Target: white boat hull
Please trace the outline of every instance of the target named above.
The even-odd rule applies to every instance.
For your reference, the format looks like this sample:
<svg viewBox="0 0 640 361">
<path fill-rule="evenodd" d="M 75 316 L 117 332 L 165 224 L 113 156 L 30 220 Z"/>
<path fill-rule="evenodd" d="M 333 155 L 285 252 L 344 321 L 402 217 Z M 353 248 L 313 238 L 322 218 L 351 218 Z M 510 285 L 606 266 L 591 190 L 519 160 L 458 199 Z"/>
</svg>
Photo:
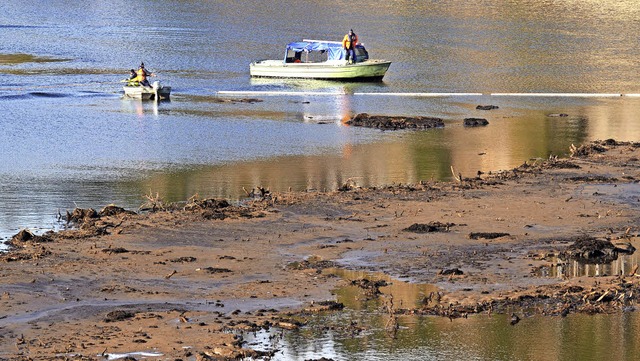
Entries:
<svg viewBox="0 0 640 361">
<path fill-rule="evenodd" d="M 381 80 L 385 74 L 391 63 L 390 61 L 369 59 L 363 62 L 353 64 L 349 64 L 345 61 L 313 63 L 285 63 L 281 60 L 265 60 L 254 62 L 250 64 L 250 76 L 255 77 L 297 78 L 306 79 L 315 79 L 336 80 L 359 81 L 365 80 L 370 81 Z"/>
<path fill-rule="evenodd" d="M 154 83 L 154 87 L 138 86 L 124 86 L 123 89 L 126 96 L 132 98 L 144 100 L 161 100 L 170 98 L 171 87 L 158 85 Z"/>
</svg>

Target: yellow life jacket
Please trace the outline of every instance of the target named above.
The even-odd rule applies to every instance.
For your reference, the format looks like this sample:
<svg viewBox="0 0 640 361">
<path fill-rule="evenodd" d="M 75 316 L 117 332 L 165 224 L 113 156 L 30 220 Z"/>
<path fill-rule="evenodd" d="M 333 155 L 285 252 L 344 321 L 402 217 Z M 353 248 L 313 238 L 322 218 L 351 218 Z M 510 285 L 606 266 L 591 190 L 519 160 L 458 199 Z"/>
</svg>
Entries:
<svg viewBox="0 0 640 361">
<path fill-rule="evenodd" d="M 342 44 L 344 49 L 350 49 L 353 47 L 354 49 L 356 45 L 358 40 L 357 36 L 355 33 L 351 35 L 347 34 L 345 36 L 343 39 Z"/>
<path fill-rule="evenodd" d="M 136 80 L 139 82 L 143 82 L 147 78 L 147 74 L 144 68 L 141 68 L 137 70 L 137 76 Z"/>
</svg>

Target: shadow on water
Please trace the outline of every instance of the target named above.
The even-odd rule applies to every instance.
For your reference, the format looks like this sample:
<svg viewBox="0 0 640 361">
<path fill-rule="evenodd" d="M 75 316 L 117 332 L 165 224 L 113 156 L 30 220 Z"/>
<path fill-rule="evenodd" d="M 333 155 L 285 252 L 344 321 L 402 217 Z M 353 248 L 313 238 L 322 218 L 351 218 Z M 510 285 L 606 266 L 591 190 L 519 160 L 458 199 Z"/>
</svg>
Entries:
<svg viewBox="0 0 640 361">
<path fill-rule="evenodd" d="M 48 92 L 34 91 L 30 92 L 18 94 L 14 94 L 0 95 L 0 101 L 5 100 L 24 100 L 38 98 L 64 98 L 75 97 L 94 98 L 98 98 L 113 97 L 113 94 L 103 93 L 104 92 L 81 91 L 75 94 L 64 93 Z"/>
<path fill-rule="evenodd" d="M 68 94 L 59 93 L 45 92 L 31 92 L 27 94 L 33 97 L 52 98 L 62 98 L 72 96 Z"/>
<path fill-rule="evenodd" d="M 19 100 L 31 98 L 30 97 L 28 94 L 11 94 L 9 95 L 0 95 L 0 100 Z"/>
</svg>

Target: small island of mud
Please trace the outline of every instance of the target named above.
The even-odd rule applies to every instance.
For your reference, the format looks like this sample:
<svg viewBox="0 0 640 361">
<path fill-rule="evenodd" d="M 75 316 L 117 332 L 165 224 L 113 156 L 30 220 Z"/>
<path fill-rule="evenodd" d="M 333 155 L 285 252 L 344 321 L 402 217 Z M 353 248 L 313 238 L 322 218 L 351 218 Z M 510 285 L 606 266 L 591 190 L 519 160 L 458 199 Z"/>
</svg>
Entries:
<svg viewBox="0 0 640 361">
<path fill-rule="evenodd" d="M 150 197 L 144 212 L 132 212 L 112 205 L 100 210 L 70 210 L 66 217 L 73 229 L 39 235 L 23 230 L 10 241 L 10 251 L 0 256 L 0 359 L 60 359 L 105 360 L 110 355 L 149 350 L 165 359 L 204 360 L 269 357 L 269 353 L 253 350 L 231 331 L 276 328 L 286 330 L 305 327 L 306 319 L 319 312 L 344 312 L 331 291 L 350 284 L 365 289 L 369 298 L 381 297 L 385 283 L 365 279 L 351 280 L 335 276 L 335 270 L 366 270 L 433 286 L 433 292 L 414 296 L 418 302 L 388 307 L 390 316 L 409 314 L 431 317 L 463 318 L 473 314 L 513 313 L 510 323 L 515 326 L 525 315 L 514 311 L 523 308 L 541 315 L 565 316 L 571 313 L 616 313 L 634 308 L 640 294 L 638 267 L 612 268 L 607 273 L 562 275 L 559 264 L 602 264 L 635 252 L 639 231 L 640 208 L 623 193 L 640 180 L 640 144 L 607 140 L 572 148 L 573 157 L 527 162 L 514 169 L 444 182 L 423 181 L 417 184 L 362 188 L 353 183 L 334 192 L 251 192 L 251 198 L 238 205 L 222 200 L 193 198 L 181 204 L 165 204 L 160 197 Z M 357 266 L 348 261 L 358 254 Z"/>
<path fill-rule="evenodd" d="M 443 128 L 444 127 L 444 123 L 442 119 L 433 117 L 417 116 L 407 117 L 409 116 L 395 116 L 373 115 L 365 113 L 359 113 L 345 123 L 348 125 L 362 127 L 375 128 L 383 130 L 416 129 Z"/>
</svg>

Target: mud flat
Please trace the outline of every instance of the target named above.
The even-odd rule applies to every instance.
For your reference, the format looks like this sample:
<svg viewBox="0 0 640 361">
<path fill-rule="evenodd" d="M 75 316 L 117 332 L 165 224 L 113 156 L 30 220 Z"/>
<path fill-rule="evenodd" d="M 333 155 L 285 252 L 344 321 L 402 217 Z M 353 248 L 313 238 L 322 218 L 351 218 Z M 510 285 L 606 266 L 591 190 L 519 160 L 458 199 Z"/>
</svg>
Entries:
<svg viewBox="0 0 640 361">
<path fill-rule="evenodd" d="M 620 257 L 634 253 L 639 230 L 640 144 L 607 140 L 572 148 L 573 157 L 528 161 L 516 169 L 471 177 L 457 176 L 457 181 L 384 186 L 365 189 L 351 182 L 330 193 L 309 192 L 273 194 L 261 188 L 251 193 L 252 198 L 239 205 L 220 200 L 194 198 L 182 204 L 165 205 L 159 197 L 150 197 L 143 214 L 109 206 L 99 211 L 76 209 L 66 217 L 76 228 L 40 236 L 21 231 L 11 242 L 11 251 L 0 256 L 0 359 L 105 359 L 127 354 L 130 359 L 149 358 L 195 360 L 269 357 L 267 353 L 250 350 L 232 330 L 304 327 L 306 317 L 317 312 L 341 312 L 342 305 L 335 302 L 334 289 L 351 284 L 366 289 L 370 297 L 384 297 L 379 288 L 385 285 L 368 279 L 350 280 L 336 276 L 335 269 L 364 270 L 388 275 L 408 282 L 433 285 L 432 291 L 414 295 L 418 302 L 387 307 L 390 317 L 401 314 L 457 318 L 476 313 L 514 313 L 510 323 L 518 324 L 522 310 L 539 314 L 565 316 L 571 312 L 614 313 L 634 310 L 640 291 L 637 263 L 619 267 L 599 268 L 597 274 L 563 274 L 559 269 L 577 264 L 609 265 Z M 544 276 L 552 270 L 557 273 L 554 277 Z"/>
</svg>

